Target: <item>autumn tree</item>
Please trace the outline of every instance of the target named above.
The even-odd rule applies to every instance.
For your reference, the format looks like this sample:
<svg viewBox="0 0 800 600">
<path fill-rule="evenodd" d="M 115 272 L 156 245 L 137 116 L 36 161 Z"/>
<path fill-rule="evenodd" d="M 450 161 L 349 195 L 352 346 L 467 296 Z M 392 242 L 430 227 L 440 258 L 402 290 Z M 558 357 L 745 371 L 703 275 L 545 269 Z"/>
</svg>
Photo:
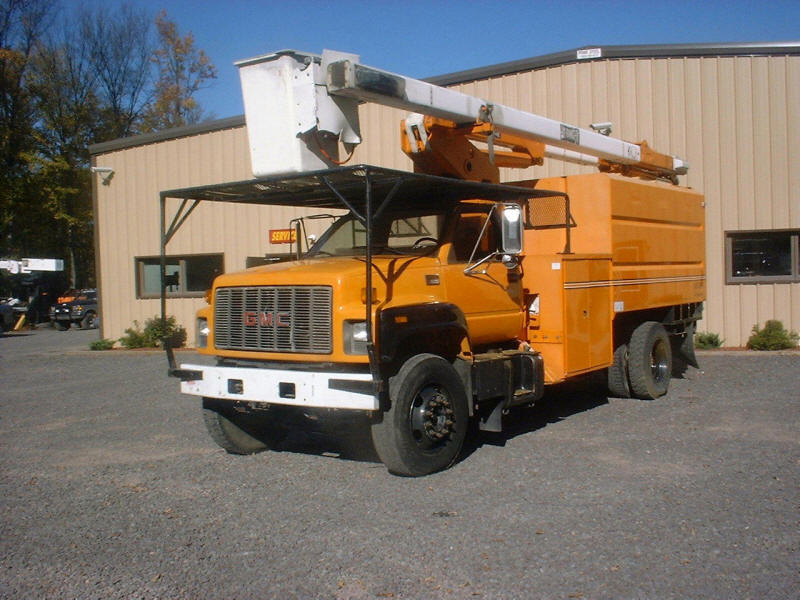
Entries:
<svg viewBox="0 0 800 600">
<path fill-rule="evenodd" d="M 6 0 L 0 4 L 0 254 L 6 256 L 36 251 L 38 241 L 48 237 L 47 232 L 38 221 L 31 175 L 31 162 L 36 153 L 36 138 L 34 125 L 36 120 L 35 102 L 28 85 L 30 77 L 32 59 L 42 36 L 47 29 L 52 15 L 49 0 Z"/>
<path fill-rule="evenodd" d="M 193 35 L 179 36 L 177 26 L 162 11 L 155 21 L 146 12 L 125 4 L 113 9 L 96 5 L 68 15 L 52 0 L 0 0 L 0 256 L 14 258 L 26 256 L 64 258 L 72 286 L 88 286 L 94 284 L 93 225 L 89 145 L 138 133 L 198 122 L 203 114 L 193 95 L 216 77 L 216 71 L 203 51 L 196 48 Z M 158 45 L 154 38 L 154 22 L 158 33 Z"/>
<path fill-rule="evenodd" d="M 157 69 L 157 79 L 155 85 L 155 98 L 144 121 L 144 129 L 155 130 L 183 126 L 199 122 L 203 117 L 203 112 L 195 98 L 196 92 L 209 85 L 211 80 L 217 78 L 217 71 L 203 50 L 196 48 L 194 36 L 191 32 L 182 37 L 178 33 L 177 24 L 167 19 L 166 11 L 161 11 L 155 21 L 158 38 L 158 45 L 152 59 Z"/>
<path fill-rule="evenodd" d="M 37 153 L 32 157 L 29 170 L 40 218 L 48 222 L 48 230 L 56 238 L 48 253 L 66 257 L 72 287 L 76 285 L 79 271 L 87 276 L 83 283 L 89 280 L 88 274 L 93 271 L 93 240 L 90 172 L 88 147 L 104 127 L 103 112 L 97 91 L 97 77 L 91 61 L 91 46 L 77 31 L 62 28 L 58 38 L 51 38 L 39 48 L 33 59 L 29 88 L 36 101 L 37 116 L 36 129 Z M 44 250 L 46 240 L 40 239 L 40 252 Z"/>
</svg>

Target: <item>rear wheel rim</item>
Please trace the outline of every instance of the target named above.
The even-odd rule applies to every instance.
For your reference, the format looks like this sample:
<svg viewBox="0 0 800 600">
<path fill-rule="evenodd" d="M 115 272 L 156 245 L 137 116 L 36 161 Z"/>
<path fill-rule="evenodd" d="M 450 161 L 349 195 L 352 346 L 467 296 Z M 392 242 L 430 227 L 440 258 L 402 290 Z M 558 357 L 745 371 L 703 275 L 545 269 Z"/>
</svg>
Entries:
<svg viewBox="0 0 800 600">
<path fill-rule="evenodd" d="M 654 381 L 658 383 L 662 383 L 668 379 L 670 375 L 669 356 L 668 354 L 669 350 L 666 343 L 659 338 L 653 346 L 650 356 L 650 363 L 651 373 Z"/>
</svg>

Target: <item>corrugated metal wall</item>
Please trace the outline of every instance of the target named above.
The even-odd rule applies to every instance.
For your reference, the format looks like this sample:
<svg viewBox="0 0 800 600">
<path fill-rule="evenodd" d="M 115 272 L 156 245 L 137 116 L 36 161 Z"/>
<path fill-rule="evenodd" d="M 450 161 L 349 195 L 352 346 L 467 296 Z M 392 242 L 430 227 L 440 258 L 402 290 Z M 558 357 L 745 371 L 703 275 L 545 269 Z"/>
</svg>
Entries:
<svg viewBox="0 0 800 600">
<path fill-rule="evenodd" d="M 614 126 L 612 135 L 631 141 L 645 140 L 654 148 L 689 160 L 690 171 L 680 182 L 704 192 L 707 202 L 708 300 L 702 329 L 720 334 L 730 346 L 744 345 L 753 325 L 775 317 L 794 330 L 800 330 L 800 283 L 725 285 L 725 231 L 800 228 L 800 56 L 766 57 L 677 58 L 592 61 L 503 76 L 456 86 L 458 90 L 586 128 L 590 123 L 610 121 Z M 398 144 L 398 128 L 384 125 L 402 117 L 402 112 L 369 105 L 364 112 L 364 137 L 372 144 L 364 155 L 394 162 L 378 163 L 410 169 L 408 161 L 392 151 Z M 549 161 L 542 167 L 504 173 L 506 180 L 589 172 L 587 168 L 557 161 Z"/>
<path fill-rule="evenodd" d="M 687 158 L 691 169 L 682 182 L 707 194 L 708 299 L 703 329 L 721 334 L 727 345 L 743 345 L 753 325 L 775 317 L 797 331 L 800 327 L 800 284 L 725 285 L 724 231 L 800 228 L 800 56 L 677 58 L 604 60 L 558 66 L 459 85 L 463 91 L 580 126 L 611 120 L 614 136 L 633 141 L 647 140 L 654 149 Z M 248 178 L 250 174 L 245 131 L 237 128 L 97 155 L 96 163 L 117 170 L 111 186 L 98 186 L 100 270 L 104 309 L 104 335 L 117 338 L 133 319 L 141 320 L 158 312 L 158 300 L 135 300 L 133 257 L 158 254 L 158 196 L 159 190 Z M 285 211 L 225 206 L 201 206 L 170 245 L 170 254 L 225 251 L 226 270 L 243 267 L 245 256 L 264 254 L 267 229 L 286 226 L 289 216 Z M 363 142 L 352 161 L 410 170 L 411 162 L 399 151 L 399 127 L 402 111 L 367 104 L 361 108 Z M 506 173 L 506 180 L 576 173 L 587 169 L 550 160 L 544 167 Z M 170 312 L 189 327 L 193 312 L 202 300 L 170 300 Z"/>
<path fill-rule="evenodd" d="M 101 325 L 103 337 L 118 338 L 135 320 L 140 323 L 160 313 L 159 299 L 136 299 L 135 257 L 158 256 L 160 245 L 160 216 L 159 195 L 161 191 L 228 181 L 238 181 L 252 178 L 245 128 L 239 127 L 100 154 L 94 157 L 95 165 L 114 168 L 115 174 L 109 185 L 98 185 L 96 218 L 98 231 L 99 279 L 102 306 Z M 224 253 L 224 271 L 242 270 L 247 256 L 261 256 L 268 252 L 285 252 L 289 247 L 268 244 L 268 229 L 287 227 L 296 212 L 285 208 L 244 206 L 224 203 L 201 203 L 167 246 L 168 255 Z M 167 311 L 187 328 L 190 344 L 194 339 L 194 313 L 205 304 L 203 298 L 169 298 Z M 168 225 L 180 202 L 169 200 L 167 208 Z"/>
</svg>

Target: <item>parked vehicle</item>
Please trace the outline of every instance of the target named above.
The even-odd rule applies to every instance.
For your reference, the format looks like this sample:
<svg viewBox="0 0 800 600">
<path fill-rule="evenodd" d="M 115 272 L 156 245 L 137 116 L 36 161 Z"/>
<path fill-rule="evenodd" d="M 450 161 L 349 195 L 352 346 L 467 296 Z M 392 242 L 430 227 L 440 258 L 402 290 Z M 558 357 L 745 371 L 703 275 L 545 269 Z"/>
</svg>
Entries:
<svg viewBox="0 0 800 600">
<path fill-rule="evenodd" d="M 15 320 L 14 311 L 12 305 L 7 303 L 5 300 L 0 303 L 0 332 L 4 332 L 9 331 L 13 328 Z"/>
<path fill-rule="evenodd" d="M 76 324 L 82 329 L 88 329 L 97 327 L 97 293 L 95 289 L 85 289 L 77 293 L 73 300 L 53 305 L 50 312 L 50 319 L 56 329 L 63 331 L 69 329 L 72 324 Z"/>
<path fill-rule="evenodd" d="M 201 397 L 205 423 L 213 440 L 230 453 L 247 454 L 275 446 L 307 414 L 321 422 L 349 412 L 368 416 L 376 453 L 392 473 L 414 477 L 447 468 L 456 460 L 473 420 L 481 430 L 498 432 L 509 409 L 537 402 L 547 386 L 600 370 L 607 373 L 609 390 L 616 396 L 654 399 L 665 394 L 674 368 L 696 363 L 691 342 L 705 297 L 704 198 L 699 192 L 676 184 L 688 167 L 682 160 L 627 142 L 362 65 L 351 56 L 335 62 L 311 55 L 286 52 L 239 63 L 248 72 L 242 76 L 255 180 L 161 192 L 162 216 L 169 198 L 198 202 L 206 200 L 321 209 L 349 209 L 303 254 L 303 221 L 296 221 L 297 259 L 218 276 L 197 315 L 198 352 L 217 357 L 217 364 L 177 364 L 166 343 L 171 375 L 181 378 L 181 392 Z M 348 100 L 371 101 L 427 114 L 409 116 L 401 127 L 401 141 L 416 170 L 412 173 L 367 165 L 340 166 L 323 147 L 328 134 L 313 129 L 327 114 L 286 115 L 307 99 L 325 101 L 324 90 L 346 109 Z M 499 168 L 538 165 L 547 156 L 597 165 L 602 172 L 499 184 Z M 188 213 L 162 234 L 162 257 L 167 242 Z M 162 278 L 162 318 L 166 318 L 166 277 Z M 292 98 L 279 96 L 293 81 Z M 345 119 L 330 126 L 344 132 Z M 297 123 L 312 130 L 294 133 Z"/>
</svg>

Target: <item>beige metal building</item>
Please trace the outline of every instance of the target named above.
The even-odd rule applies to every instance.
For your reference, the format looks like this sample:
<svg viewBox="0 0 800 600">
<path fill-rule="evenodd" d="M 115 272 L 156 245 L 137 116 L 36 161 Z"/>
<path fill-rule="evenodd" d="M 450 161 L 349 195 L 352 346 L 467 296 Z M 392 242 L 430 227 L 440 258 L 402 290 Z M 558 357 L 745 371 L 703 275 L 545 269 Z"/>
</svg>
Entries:
<svg viewBox="0 0 800 600">
<path fill-rule="evenodd" d="M 575 125 L 612 121 L 614 136 L 636 142 L 646 139 L 652 148 L 688 159 L 691 170 L 680 181 L 706 194 L 708 301 L 700 329 L 720 334 L 728 346 L 744 345 L 754 324 L 777 318 L 793 330 L 800 330 L 800 42 L 785 43 L 716 45 L 622 46 L 580 49 L 436 77 L 429 81 Z M 159 192 L 165 190 L 252 178 L 244 117 L 236 117 L 191 127 L 92 145 L 92 164 L 100 168 L 95 179 L 94 200 L 102 337 L 119 338 L 128 326 L 159 314 Z M 215 272 L 241 270 L 250 260 L 287 249 L 270 243 L 269 230 L 287 227 L 294 213 L 281 209 L 204 203 L 195 210 L 168 246 L 168 274 L 178 274 L 178 284 L 169 287 L 168 312 L 188 329 L 190 344 L 194 337 L 194 315 Z M 399 150 L 400 111 L 369 104 L 359 108 L 363 141 L 352 162 L 411 170 L 411 162 Z M 587 168 L 547 160 L 544 166 L 504 174 L 507 180 L 576 173 Z"/>
</svg>

